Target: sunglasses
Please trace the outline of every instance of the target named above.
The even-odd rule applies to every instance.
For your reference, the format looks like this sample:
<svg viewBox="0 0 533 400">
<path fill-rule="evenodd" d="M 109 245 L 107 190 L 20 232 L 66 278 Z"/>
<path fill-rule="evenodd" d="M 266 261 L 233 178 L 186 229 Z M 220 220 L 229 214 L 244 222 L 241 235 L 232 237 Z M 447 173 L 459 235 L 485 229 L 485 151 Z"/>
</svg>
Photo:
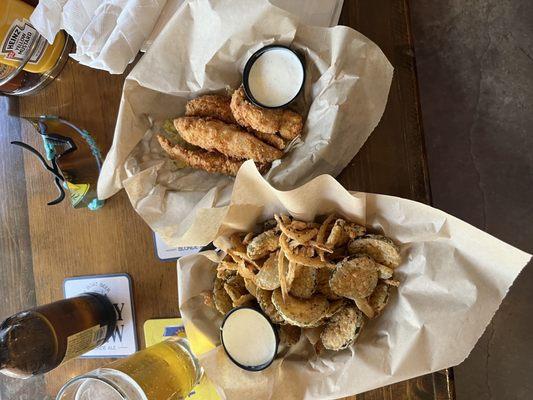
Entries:
<svg viewBox="0 0 533 400">
<path fill-rule="evenodd" d="M 18 146 L 34 155 L 40 162 L 44 169 L 51 174 L 59 195 L 53 200 L 46 205 L 55 205 L 61 203 L 66 197 L 67 192 L 73 207 L 77 208 L 86 207 L 92 210 L 100 209 L 105 203 L 98 199 L 96 193 L 96 185 L 103 161 L 100 150 L 91 135 L 86 131 L 65 120 L 55 116 L 42 116 L 35 118 L 25 118 L 31 123 L 42 140 L 45 152 L 45 156 L 29 144 L 18 141 L 12 141 L 11 144 Z"/>
</svg>

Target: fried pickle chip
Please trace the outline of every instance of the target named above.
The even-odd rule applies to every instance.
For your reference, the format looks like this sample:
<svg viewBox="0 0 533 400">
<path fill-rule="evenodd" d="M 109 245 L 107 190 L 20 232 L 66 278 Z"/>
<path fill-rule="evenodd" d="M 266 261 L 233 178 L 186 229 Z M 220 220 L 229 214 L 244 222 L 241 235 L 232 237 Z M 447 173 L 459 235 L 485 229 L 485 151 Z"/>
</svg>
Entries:
<svg viewBox="0 0 533 400">
<path fill-rule="evenodd" d="M 374 310 L 373 309 L 370 305 L 367 298 L 357 298 L 354 300 L 358 309 L 360 310 L 370 319 L 374 318 L 375 314 Z"/>
<path fill-rule="evenodd" d="M 365 255 L 361 255 L 348 259 L 343 260 L 342 262 L 338 263 L 333 273 L 329 282 L 331 288 L 337 295 L 355 300 L 355 299 L 368 297 L 372 293 L 376 286 L 378 281 L 378 271 L 375 262 L 369 257 Z"/>
<path fill-rule="evenodd" d="M 280 283 L 278 271 L 278 253 L 271 253 L 268 259 L 264 263 L 262 267 L 259 271 L 255 276 L 254 282 L 256 286 L 262 289 L 271 291 L 276 289 L 280 287 Z"/>
<path fill-rule="evenodd" d="M 325 318 L 330 318 L 338 312 L 344 307 L 348 304 L 348 300 L 344 299 L 338 299 L 340 300 L 331 301 L 328 308 Z"/>
<path fill-rule="evenodd" d="M 243 277 L 239 275 L 234 276 L 229 278 L 224 284 L 224 288 L 233 302 L 235 302 L 243 296 L 250 293 L 246 290 L 245 283 Z"/>
<path fill-rule="evenodd" d="M 278 326 L 278 331 L 280 343 L 287 346 L 292 346 L 296 344 L 300 340 L 302 329 L 296 326 L 286 324 Z"/>
<path fill-rule="evenodd" d="M 393 269 L 400 265 L 401 259 L 398 246 L 390 239 L 381 235 L 374 235 L 368 234 L 361 238 L 355 239 L 349 243 L 348 248 L 350 254 L 366 254 L 373 258 L 377 262 Z"/>
<path fill-rule="evenodd" d="M 225 281 L 232 277 L 236 275 L 236 271 L 232 270 L 224 269 L 219 269 L 221 270 L 217 270 L 217 277 Z"/>
<path fill-rule="evenodd" d="M 346 221 L 342 219 L 337 219 L 334 223 L 330 233 L 326 241 L 326 246 L 332 249 L 343 245 L 347 243 L 350 238 L 344 228 L 346 224 Z"/>
<path fill-rule="evenodd" d="M 351 222 L 347 222 L 344 227 L 345 232 L 347 233 L 350 239 L 355 239 L 355 238 L 364 236 L 366 233 L 366 229 L 364 226 Z"/>
<path fill-rule="evenodd" d="M 391 279 L 393 277 L 394 271 L 393 269 L 386 266 L 382 264 L 376 263 L 376 265 L 378 269 L 379 278 L 385 280 Z"/>
<path fill-rule="evenodd" d="M 294 264 L 294 278 L 293 278 L 290 286 L 289 293 L 293 296 L 306 299 L 311 297 L 314 293 L 316 289 L 317 277 L 317 269 L 305 266 L 298 264 Z"/>
<path fill-rule="evenodd" d="M 215 278 L 213 293 L 213 300 L 216 308 L 221 314 L 225 314 L 230 311 L 233 307 L 232 299 L 231 298 L 226 291 L 224 287 L 224 281 L 218 278 Z"/>
<path fill-rule="evenodd" d="M 262 310 L 270 319 L 274 323 L 279 324 L 284 322 L 284 320 L 280 314 L 277 310 L 272 301 L 272 293 L 273 292 L 257 288 L 256 293 L 256 297 L 259 305 Z"/>
<path fill-rule="evenodd" d="M 254 296 L 249 293 L 243 295 L 239 298 L 233 301 L 233 307 L 238 307 L 247 305 L 251 305 L 254 302 L 255 298 Z"/>
<path fill-rule="evenodd" d="M 355 306 L 347 306 L 333 316 L 327 324 L 321 334 L 321 339 L 323 346 L 327 349 L 336 351 L 344 349 L 354 343 L 358 336 L 364 323 L 364 319 L 361 312 Z"/>
<path fill-rule="evenodd" d="M 255 297 L 257 297 L 257 286 L 252 279 L 249 279 L 245 278 L 244 277 L 245 287 L 249 293 Z"/>
<path fill-rule="evenodd" d="M 342 297 L 334 293 L 330 286 L 330 280 L 334 270 L 327 268 L 322 268 L 317 270 L 317 291 L 325 296 L 329 300 L 337 300 Z"/>
<path fill-rule="evenodd" d="M 288 295 L 284 300 L 280 289 L 276 289 L 272 295 L 272 302 L 283 319 L 289 324 L 305 328 L 314 327 L 318 326 L 323 322 L 323 318 L 326 314 L 329 306 L 329 303 L 325 297 L 321 295 L 314 296 L 309 299 L 301 299 Z"/>
<path fill-rule="evenodd" d="M 268 256 L 272 252 L 274 252 L 279 246 L 279 240 L 278 233 L 276 229 L 271 229 L 260 234 L 253 238 L 251 242 L 247 245 L 246 250 L 247 255 L 250 259 L 255 260 Z"/>
<path fill-rule="evenodd" d="M 368 303 L 372 308 L 376 316 L 380 314 L 387 304 L 389 299 L 390 286 L 385 283 L 379 283 L 376 288 L 372 294 L 368 299 Z"/>
</svg>

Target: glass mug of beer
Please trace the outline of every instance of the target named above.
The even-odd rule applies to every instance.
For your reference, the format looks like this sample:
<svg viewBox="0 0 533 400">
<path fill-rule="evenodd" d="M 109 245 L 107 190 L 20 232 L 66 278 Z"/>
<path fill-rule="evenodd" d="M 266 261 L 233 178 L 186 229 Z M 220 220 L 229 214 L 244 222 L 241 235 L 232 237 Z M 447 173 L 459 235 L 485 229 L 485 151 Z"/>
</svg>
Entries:
<svg viewBox="0 0 533 400">
<path fill-rule="evenodd" d="M 175 400 L 184 399 L 198 383 L 202 374 L 198 361 L 192 352 L 186 339 L 177 337 L 173 337 L 138 352 L 126 358 L 118 360 L 104 367 L 72 379 L 61 388 L 55 400 Z"/>
</svg>

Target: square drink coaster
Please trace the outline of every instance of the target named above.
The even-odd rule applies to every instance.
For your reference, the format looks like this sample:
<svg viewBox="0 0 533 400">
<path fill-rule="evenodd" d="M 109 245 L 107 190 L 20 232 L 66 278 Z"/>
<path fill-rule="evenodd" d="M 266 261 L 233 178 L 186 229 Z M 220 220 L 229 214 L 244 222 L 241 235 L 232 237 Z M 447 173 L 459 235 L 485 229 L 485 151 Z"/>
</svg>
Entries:
<svg viewBox="0 0 533 400">
<path fill-rule="evenodd" d="M 63 283 L 64 297 L 67 298 L 75 297 L 83 293 L 94 292 L 105 295 L 111 300 L 117 313 L 117 325 L 112 335 L 108 341 L 95 349 L 82 355 L 83 358 L 115 358 L 126 357 L 134 353 L 138 350 L 138 343 L 136 334 L 135 319 L 131 280 L 130 276 L 126 274 L 111 274 L 107 275 L 95 275 L 66 278 Z"/>
<path fill-rule="evenodd" d="M 195 247 L 196 246 L 186 247 L 173 247 L 166 244 L 163 240 L 157 233 L 153 232 L 154 243 L 155 247 L 156 256 L 162 261 L 174 261 L 181 257 L 199 252 L 202 247 L 201 246 Z"/>
</svg>

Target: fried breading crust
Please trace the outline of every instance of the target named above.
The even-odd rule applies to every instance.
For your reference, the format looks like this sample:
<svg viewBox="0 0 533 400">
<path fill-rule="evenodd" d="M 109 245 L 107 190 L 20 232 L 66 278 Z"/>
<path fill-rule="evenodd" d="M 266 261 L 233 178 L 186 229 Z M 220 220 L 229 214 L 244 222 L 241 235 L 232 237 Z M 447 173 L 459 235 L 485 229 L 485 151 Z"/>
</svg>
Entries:
<svg viewBox="0 0 533 400">
<path fill-rule="evenodd" d="M 256 131 L 252 130 L 252 133 L 258 138 L 264 142 L 280 150 L 282 150 L 286 147 L 286 143 L 285 140 L 276 134 L 273 134 Z"/>
<path fill-rule="evenodd" d="M 190 168 L 201 169 L 211 173 L 219 173 L 235 177 L 240 167 L 246 160 L 238 160 L 227 157 L 217 152 L 210 152 L 203 150 L 193 150 L 187 149 L 179 145 L 172 145 L 170 141 L 159 134 L 157 138 L 164 151 L 173 159 L 186 163 Z M 268 171 L 270 167 L 270 163 L 256 163 L 256 166 L 262 174 Z"/>
<path fill-rule="evenodd" d="M 240 159 L 252 159 L 259 162 L 270 162 L 281 158 L 284 154 L 279 150 L 264 143 L 249 133 L 245 131 L 236 125 L 228 124 L 215 119 L 206 119 L 195 117 L 181 117 L 174 120 L 174 125 L 184 140 L 192 144 L 209 151 L 215 150 L 229 157 Z"/>
<path fill-rule="evenodd" d="M 278 133 L 285 139 L 292 140 L 301 134 L 303 126 L 303 120 L 302 116 L 288 109 L 264 109 L 256 106 L 247 101 L 245 97 L 244 90 L 242 86 L 233 93 L 231 101 L 231 109 L 236 120 L 241 125 L 253 129 L 260 132 L 273 134 Z"/>
<path fill-rule="evenodd" d="M 201 169 L 211 173 L 220 173 L 232 176 L 236 176 L 238 170 L 244 161 L 245 160 L 237 160 L 225 157 L 224 155 L 217 152 L 210 152 L 203 150 L 190 150 L 178 145 L 173 146 L 169 140 L 159 134 L 157 138 L 164 151 L 173 159 L 181 161 L 185 163 L 192 168 Z"/>
<path fill-rule="evenodd" d="M 188 101 L 186 105 L 186 116 L 207 117 L 212 117 L 231 124 L 236 124 L 236 121 L 232 113 L 230 105 L 231 101 L 231 97 L 222 95 L 205 95 Z"/>
</svg>

